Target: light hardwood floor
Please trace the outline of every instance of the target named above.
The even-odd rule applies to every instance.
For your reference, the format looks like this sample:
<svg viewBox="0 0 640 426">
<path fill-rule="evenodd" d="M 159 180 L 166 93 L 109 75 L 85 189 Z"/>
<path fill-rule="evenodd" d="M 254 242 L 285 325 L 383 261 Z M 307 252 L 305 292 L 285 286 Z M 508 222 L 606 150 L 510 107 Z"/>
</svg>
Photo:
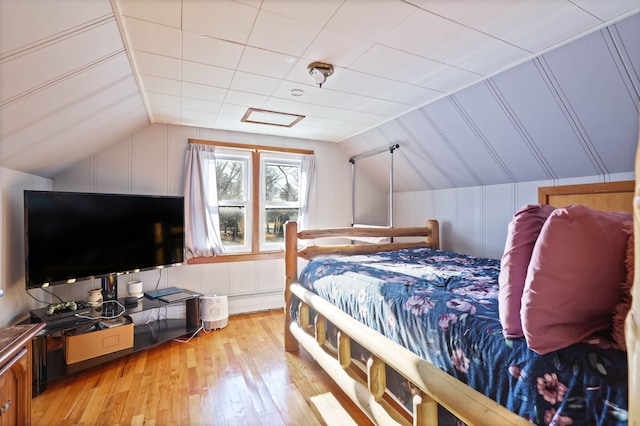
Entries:
<svg viewBox="0 0 640 426">
<path fill-rule="evenodd" d="M 173 341 L 111 362 L 93 370 L 77 374 L 48 384 L 47 390 L 32 400 L 32 425 L 270 425 L 367 425 L 372 424 L 337 387 L 303 349 L 295 353 L 286 353 L 283 348 L 283 311 L 266 312 L 230 317 L 227 328 L 200 335 L 187 343 Z M 323 418 L 316 406 L 333 406 L 335 410 Z"/>
</svg>

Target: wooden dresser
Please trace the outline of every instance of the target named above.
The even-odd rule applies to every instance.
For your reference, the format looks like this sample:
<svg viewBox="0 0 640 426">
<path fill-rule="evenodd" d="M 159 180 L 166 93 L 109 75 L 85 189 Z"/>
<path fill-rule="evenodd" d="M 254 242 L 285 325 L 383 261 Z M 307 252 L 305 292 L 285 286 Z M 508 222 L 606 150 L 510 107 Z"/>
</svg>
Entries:
<svg viewBox="0 0 640 426">
<path fill-rule="evenodd" d="M 0 328 L 0 426 L 30 425 L 31 421 L 32 375 L 32 339 L 47 325 L 43 324 L 21 325 Z"/>
</svg>

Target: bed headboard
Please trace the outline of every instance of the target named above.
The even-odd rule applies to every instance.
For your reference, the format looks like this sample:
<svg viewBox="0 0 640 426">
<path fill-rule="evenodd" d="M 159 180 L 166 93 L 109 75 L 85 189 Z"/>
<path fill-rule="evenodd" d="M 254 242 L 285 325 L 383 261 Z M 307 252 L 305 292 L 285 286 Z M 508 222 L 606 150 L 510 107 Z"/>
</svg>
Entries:
<svg viewBox="0 0 640 426">
<path fill-rule="evenodd" d="M 633 202 L 635 187 L 635 181 L 622 181 L 615 182 L 543 187 L 538 188 L 538 202 L 542 204 L 547 204 L 557 207 L 564 207 L 573 204 L 582 204 L 597 210 L 633 213 Z"/>
</svg>

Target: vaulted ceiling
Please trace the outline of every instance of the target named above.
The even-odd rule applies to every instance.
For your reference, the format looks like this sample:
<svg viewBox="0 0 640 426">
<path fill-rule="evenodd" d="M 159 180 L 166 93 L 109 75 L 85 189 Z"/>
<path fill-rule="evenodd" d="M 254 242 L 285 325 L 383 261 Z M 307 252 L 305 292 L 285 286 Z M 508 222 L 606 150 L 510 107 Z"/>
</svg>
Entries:
<svg viewBox="0 0 640 426">
<path fill-rule="evenodd" d="M 401 146 L 394 155 L 397 191 L 494 184 L 631 171 L 637 137 L 640 63 L 640 0 L 322 0 L 57 0 L 0 0 L 0 166 L 50 177 L 76 161 L 101 150 L 149 123 L 168 123 L 338 142 L 349 155 L 397 143 Z M 302 115 L 306 117 L 290 128 L 240 122 L 249 107 Z M 320 89 L 306 70 L 313 60 L 334 64 L 335 72 Z M 380 155 L 362 165 L 385 188 L 389 155 Z M 293 98 L 290 89 L 301 89 L 305 94 Z"/>
</svg>

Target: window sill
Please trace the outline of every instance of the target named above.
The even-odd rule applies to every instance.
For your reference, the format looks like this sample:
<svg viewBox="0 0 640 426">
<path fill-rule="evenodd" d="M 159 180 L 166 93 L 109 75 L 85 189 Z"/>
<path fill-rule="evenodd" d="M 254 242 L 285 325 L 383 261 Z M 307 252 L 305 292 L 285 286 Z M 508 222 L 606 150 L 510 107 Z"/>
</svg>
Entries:
<svg viewBox="0 0 640 426">
<path fill-rule="evenodd" d="M 235 262 L 261 260 L 265 260 L 284 259 L 284 251 L 274 251 L 272 252 L 246 253 L 240 254 L 224 254 L 212 257 L 200 257 L 189 259 L 187 262 L 188 265 L 199 264 Z"/>
</svg>

